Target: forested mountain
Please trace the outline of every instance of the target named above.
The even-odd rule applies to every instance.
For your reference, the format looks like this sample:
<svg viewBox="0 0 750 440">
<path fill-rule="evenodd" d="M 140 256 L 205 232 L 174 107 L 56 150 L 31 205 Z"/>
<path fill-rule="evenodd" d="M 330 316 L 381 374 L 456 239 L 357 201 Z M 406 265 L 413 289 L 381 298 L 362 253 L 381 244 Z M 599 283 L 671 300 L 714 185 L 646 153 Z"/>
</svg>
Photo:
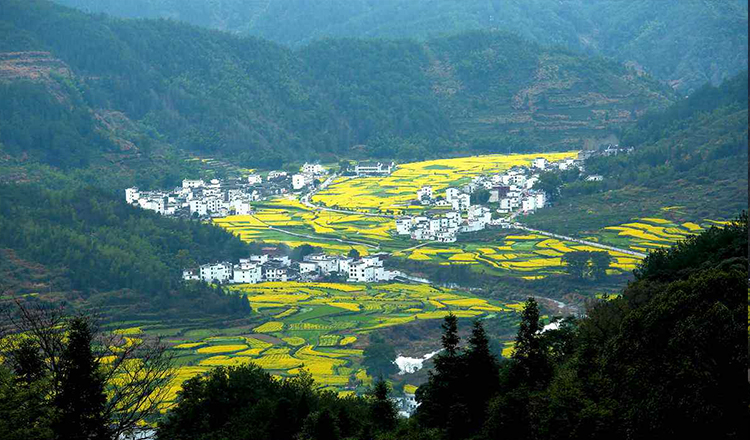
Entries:
<svg viewBox="0 0 750 440">
<path fill-rule="evenodd" d="M 679 101 L 667 109 L 645 115 L 634 125 L 623 133 L 621 144 L 634 148 L 631 153 L 605 157 L 596 157 L 587 161 L 587 173 L 603 175 L 604 182 L 556 182 L 561 191 L 561 200 L 555 206 L 538 212 L 527 219 L 530 224 L 558 231 L 575 230 L 581 234 L 648 215 L 666 214 L 664 208 L 674 208 L 667 214 L 677 219 L 730 218 L 737 212 L 747 209 L 748 185 L 748 77 L 745 71 L 717 87 L 706 85 L 689 97 Z M 598 209 L 604 205 L 609 206 L 607 210 Z"/>
<path fill-rule="evenodd" d="M 119 164 L 123 156 L 152 157 L 162 155 L 164 144 L 197 154 L 226 156 L 239 164 L 255 167 L 278 166 L 294 152 L 294 159 L 354 155 L 350 148 L 363 144 L 366 156 L 411 159 L 464 152 L 531 151 L 579 147 L 585 139 L 606 136 L 628 125 L 649 108 L 665 106 L 674 99 L 669 89 L 612 61 L 587 57 L 562 49 L 548 49 L 506 33 L 478 31 L 421 42 L 406 41 L 325 40 L 294 50 L 254 38 L 240 37 L 169 21 L 135 21 L 88 15 L 41 0 L 2 0 L 3 13 L 0 17 L 0 81 L 3 85 L 0 136 L 6 156 L 17 159 L 19 155 L 65 168 L 87 166 L 97 154 Z M 28 113 L 31 102 L 42 111 Z"/>
<path fill-rule="evenodd" d="M 631 1 L 609 0 L 490 0 L 468 1 L 442 0 L 193 0 L 54 0 L 59 3 L 89 11 L 133 18 L 167 18 L 245 35 L 254 35 L 296 48 L 325 37 L 392 38 L 416 38 L 424 40 L 436 35 L 477 29 L 510 31 L 532 41 L 547 45 L 556 45 L 637 64 L 661 80 L 668 81 L 682 92 L 687 93 L 710 81 L 715 85 L 748 65 L 748 3 L 741 0 L 716 1 L 694 0 L 643 0 Z"/>
</svg>

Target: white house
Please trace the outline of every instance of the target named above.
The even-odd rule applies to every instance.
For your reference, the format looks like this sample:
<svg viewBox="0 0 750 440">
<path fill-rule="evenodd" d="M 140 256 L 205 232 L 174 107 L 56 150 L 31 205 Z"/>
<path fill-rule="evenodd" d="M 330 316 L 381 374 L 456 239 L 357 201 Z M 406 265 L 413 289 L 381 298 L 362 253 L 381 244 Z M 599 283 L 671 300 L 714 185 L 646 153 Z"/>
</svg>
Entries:
<svg viewBox="0 0 750 440">
<path fill-rule="evenodd" d="M 232 265 L 228 263 L 215 263 L 213 264 L 207 264 L 200 266 L 200 279 L 206 282 L 216 282 L 223 283 L 230 280 L 232 277 Z"/>
<path fill-rule="evenodd" d="M 426 199 L 429 200 L 433 198 L 433 188 L 430 186 L 423 186 L 421 189 L 417 190 L 417 199 L 420 200 Z"/>
<path fill-rule="evenodd" d="M 262 270 L 261 266 L 256 264 L 251 264 L 243 263 L 234 267 L 233 280 L 234 283 L 254 284 L 262 282 Z"/>
<path fill-rule="evenodd" d="M 401 219 L 396 219 L 396 229 L 398 235 L 410 235 L 413 222 L 411 218 L 405 218 Z"/>
<path fill-rule="evenodd" d="M 252 208 L 249 202 L 242 200 L 235 200 L 232 204 L 236 215 L 240 215 L 243 216 L 252 214 Z"/>
<path fill-rule="evenodd" d="M 262 266 L 263 274 L 263 280 L 270 282 L 286 282 L 288 278 L 287 268 L 282 266 L 269 263 Z"/>
<path fill-rule="evenodd" d="M 537 209 L 546 207 L 547 198 L 546 193 L 542 191 L 538 192 L 533 196 L 537 199 L 535 204 Z"/>
<path fill-rule="evenodd" d="M 182 276 L 183 280 L 192 281 L 196 281 L 200 280 L 200 274 L 194 270 L 190 269 L 185 269 L 187 270 L 183 270 L 183 274 Z"/>
<path fill-rule="evenodd" d="M 262 182 L 262 177 L 258 174 L 252 174 L 248 176 L 248 183 L 251 185 L 261 184 Z"/>
<path fill-rule="evenodd" d="M 394 163 L 387 164 L 379 163 L 366 162 L 364 163 L 358 163 L 355 167 L 354 171 L 358 176 L 367 175 L 387 175 L 391 173 Z"/>
<path fill-rule="evenodd" d="M 537 158 L 533 160 L 532 165 L 533 168 L 537 168 L 544 171 L 549 163 L 546 158 Z"/>
<path fill-rule="evenodd" d="M 605 180 L 603 179 L 605 178 L 601 175 L 590 175 L 584 180 L 589 181 L 595 181 L 597 182 Z"/>
<path fill-rule="evenodd" d="M 206 201 L 202 199 L 192 200 L 189 203 L 189 210 L 191 215 L 196 213 L 200 216 L 204 216 L 207 215 L 207 205 Z"/>
<path fill-rule="evenodd" d="M 131 204 L 135 201 L 139 199 L 140 195 L 139 190 L 136 186 L 131 188 L 127 188 L 125 191 L 126 197 L 126 203 Z"/>
<path fill-rule="evenodd" d="M 284 178 L 288 176 L 287 172 L 279 171 L 270 171 L 267 176 L 268 180 L 272 180 L 277 179 Z"/>
<path fill-rule="evenodd" d="M 284 267 L 290 267 L 292 262 L 291 263 L 291 258 L 288 256 L 276 256 L 270 258 L 270 261 Z"/>
<path fill-rule="evenodd" d="M 254 255 L 250 256 L 249 261 L 252 262 L 262 265 L 267 263 L 269 259 L 268 255 L 264 254 L 262 255 Z"/>
<path fill-rule="evenodd" d="M 527 197 L 523 199 L 522 204 L 522 208 L 523 212 L 530 212 L 535 210 L 536 208 L 536 198 L 534 197 Z"/>
<path fill-rule="evenodd" d="M 317 264 L 313 262 L 303 262 L 299 263 L 299 271 L 300 275 L 303 275 L 317 272 L 317 268 L 318 268 Z"/>
<path fill-rule="evenodd" d="M 463 211 L 468 209 L 471 205 L 471 200 L 469 194 L 460 194 L 452 200 L 452 206 L 455 211 Z"/>
<path fill-rule="evenodd" d="M 460 192 L 457 188 L 447 188 L 446 190 L 446 194 L 445 198 L 448 202 L 452 203 L 454 199 L 455 199 L 459 196 Z"/>
<path fill-rule="evenodd" d="M 296 174 L 292 176 L 292 186 L 294 190 L 299 190 L 303 188 L 307 185 L 306 180 L 304 175 L 300 174 Z"/>
<path fill-rule="evenodd" d="M 182 187 L 185 188 L 197 188 L 205 186 L 205 182 L 201 179 L 202 180 L 192 180 L 186 179 L 182 181 Z"/>
<path fill-rule="evenodd" d="M 151 210 L 156 212 L 160 214 L 164 214 L 166 206 L 166 201 L 164 197 L 156 197 L 147 199 L 141 198 L 137 200 L 141 208 L 145 210 Z"/>
<path fill-rule="evenodd" d="M 351 265 L 356 263 L 354 259 L 348 258 L 341 258 L 337 261 L 339 261 L 339 273 L 348 274 Z"/>
<path fill-rule="evenodd" d="M 302 168 L 301 170 L 303 173 L 317 175 L 321 175 L 326 173 L 326 172 L 325 168 L 321 165 L 319 164 L 315 164 L 305 163 Z"/>
</svg>

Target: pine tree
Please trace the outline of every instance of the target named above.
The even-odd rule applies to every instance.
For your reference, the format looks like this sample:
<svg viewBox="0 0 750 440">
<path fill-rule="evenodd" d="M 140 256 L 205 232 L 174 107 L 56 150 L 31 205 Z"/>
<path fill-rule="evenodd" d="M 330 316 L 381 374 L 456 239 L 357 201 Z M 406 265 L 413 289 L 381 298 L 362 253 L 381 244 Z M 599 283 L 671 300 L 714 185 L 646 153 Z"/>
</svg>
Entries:
<svg viewBox="0 0 750 440">
<path fill-rule="evenodd" d="M 371 409 L 371 420 L 376 424 L 375 429 L 382 432 L 389 431 L 395 427 L 397 418 L 397 412 L 393 402 L 389 399 L 390 393 L 390 389 L 388 384 L 381 376 L 375 383 L 370 393 L 373 399 Z"/>
<path fill-rule="evenodd" d="M 472 333 L 468 341 L 468 347 L 464 355 L 465 368 L 468 373 L 466 377 L 466 384 L 464 388 L 465 395 L 471 421 L 467 424 L 475 433 L 484 425 L 486 409 L 489 402 L 499 391 L 499 366 L 496 357 L 490 352 L 489 339 L 482 323 L 478 320 L 473 323 Z"/>
<path fill-rule="evenodd" d="M 514 375 L 516 379 L 534 389 L 543 389 L 549 381 L 551 374 L 547 354 L 541 340 L 541 333 L 540 314 L 537 302 L 531 296 L 526 302 L 523 310 L 512 358 L 517 362 L 514 368 Z"/>
<path fill-rule="evenodd" d="M 463 390 L 463 377 L 466 373 L 458 345 L 460 341 L 457 328 L 457 317 L 451 313 L 446 316 L 442 325 L 443 333 L 442 339 L 443 350 L 434 358 L 435 368 L 428 373 L 428 382 L 417 389 L 416 398 L 420 405 L 417 411 L 417 418 L 421 426 L 430 428 L 437 427 L 444 429 L 450 427 L 453 432 L 459 431 L 465 409 L 462 396 Z M 461 417 L 456 416 L 461 412 Z"/>
<path fill-rule="evenodd" d="M 104 392 L 104 380 L 91 348 L 93 339 L 93 333 L 88 320 L 83 317 L 75 317 L 68 323 L 68 341 L 60 359 L 62 376 L 60 390 L 55 399 L 55 404 L 59 414 L 54 424 L 54 430 L 57 438 L 68 440 L 102 440 L 110 438 L 108 423 L 104 415 L 106 396 Z"/>
</svg>

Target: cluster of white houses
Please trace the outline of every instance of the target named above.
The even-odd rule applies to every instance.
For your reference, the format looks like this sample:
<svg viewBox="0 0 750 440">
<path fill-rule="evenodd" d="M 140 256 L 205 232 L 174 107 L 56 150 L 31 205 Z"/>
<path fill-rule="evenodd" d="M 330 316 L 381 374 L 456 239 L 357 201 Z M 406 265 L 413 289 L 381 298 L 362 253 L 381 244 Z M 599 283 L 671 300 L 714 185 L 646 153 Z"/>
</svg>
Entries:
<svg viewBox="0 0 750 440">
<path fill-rule="evenodd" d="M 334 275 L 346 278 L 348 282 L 359 283 L 373 283 L 393 280 L 399 273 L 395 271 L 386 270 L 383 265 L 382 255 L 371 255 L 356 260 L 352 258 L 322 254 L 305 255 L 302 262 L 292 262 L 288 256 L 272 257 L 268 255 L 254 255 L 249 258 L 239 260 L 238 264 L 227 262 L 220 262 L 203 265 L 195 269 L 187 269 L 183 271 L 183 279 L 201 281 L 212 283 L 230 283 L 255 284 L 263 282 L 314 281 L 327 276 Z"/>
<path fill-rule="evenodd" d="M 563 171 L 573 168 L 583 169 L 583 159 L 568 159 L 552 163 L 544 158 L 538 158 L 533 160 L 529 167 L 515 167 L 503 173 L 475 177 L 471 182 L 460 188 L 451 187 L 446 189 L 444 195 L 438 196 L 431 186 L 425 186 L 416 191 L 417 201 L 423 205 L 445 207 L 450 207 L 453 211 L 433 217 L 426 216 L 405 218 L 395 221 L 398 235 L 410 235 L 412 239 L 445 242 L 455 242 L 458 233 L 479 231 L 490 225 L 509 227 L 511 221 L 507 218 L 492 219 L 492 209 L 481 205 L 472 205 L 471 194 L 482 188 L 489 192 L 488 206 L 494 208 L 497 213 L 509 215 L 515 212 L 529 213 L 548 205 L 546 192 L 533 189 L 539 178 L 539 173 L 543 171 Z"/>
<path fill-rule="evenodd" d="M 411 217 L 396 220 L 396 229 L 398 235 L 410 235 L 413 240 L 424 240 L 451 243 L 456 241 L 459 233 L 481 231 L 491 224 L 499 224 L 499 222 L 493 222 L 490 209 L 479 204 L 468 208 L 465 218 L 460 211 L 451 211 L 442 215 L 430 217 L 425 216 Z"/>
<path fill-rule="evenodd" d="M 316 178 L 326 174 L 326 170 L 320 165 L 306 163 L 299 174 L 290 175 L 282 171 L 270 171 L 264 180 L 260 174 L 253 174 L 240 179 L 214 180 L 206 181 L 199 179 L 193 180 L 187 179 L 182 181 L 182 186 L 169 191 L 142 191 L 135 187 L 126 189 L 125 196 L 127 203 L 168 216 L 224 217 L 231 214 L 240 215 L 247 215 L 251 213 L 251 202 L 262 200 L 270 196 L 280 195 L 299 190 L 312 184 Z"/>
<path fill-rule="evenodd" d="M 240 215 L 247 215 L 251 211 L 250 202 L 261 200 L 269 188 L 261 188 L 262 179 L 257 175 L 251 175 L 247 181 L 227 181 L 216 179 L 208 181 L 183 179 L 182 186 L 169 191 L 142 191 L 137 188 L 129 188 L 125 190 L 127 203 L 168 216 L 176 216 L 180 215 L 191 216 L 196 215 L 200 217 L 213 216 L 227 216 L 230 212 Z M 280 194 L 284 192 L 284 188 L 279 188 L 272 193 Z"/>
<path fill-rule="evenodd" d="M 292 187 L 294 191 L 299 191 L 306 187 L 311 186 L 316 179 L 327 174 L 327 170 L 322 165 L 305 163 L 301 169 L 301 172 L 292 176 Z"/>
</svg>

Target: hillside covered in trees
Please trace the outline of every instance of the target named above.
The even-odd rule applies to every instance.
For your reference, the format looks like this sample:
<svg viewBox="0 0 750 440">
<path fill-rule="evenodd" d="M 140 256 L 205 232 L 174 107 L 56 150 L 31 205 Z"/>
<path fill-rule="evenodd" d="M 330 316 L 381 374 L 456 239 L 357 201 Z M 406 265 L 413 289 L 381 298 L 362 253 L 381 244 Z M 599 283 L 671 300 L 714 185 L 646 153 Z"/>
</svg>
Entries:
<svg viewBox="0 0 750 440">
<path fill-rule="evenodd" d="M 508 31 L 540 44 L 564 47 L 591 54 L 604 55 L 625 63 L 633 63 L 686 94 L 708 82 L 715 85 L 748 66 L 748 10 L 746 1 L 660 0 L 621 1 L 617 0 L 571 0 L 559 1 L 537 0 L 483 0 L 479 1 L 431 0 L 217 0 L 207 1 L 157 0 L 54 0 L 58 3 L 88 11 L 132 18 L 166 18 L 244 35 L 252 35 L 294 47 L 299 47 L 323 38 L 414 38 L 425 40 L 440 34 L 450 34 L 471 30 L 495 30 Z"/>
<path fill-rule="evenodd" d="M 706 85 L 686 99 L 680 100 L 666 110 L 649 113 L 622 134 L 622 145 L 633 148 L 632 153 L 597 157 L 587 160 L 587 173 L 603 175 L 603 182 L 586 182 L 579 179 L 567 182 L 555 175 L 543 176 L 550 188 L 559 187 L 559 199 L 553 207 L 538 212 L 527 219 L 528 223 L 544 229 L 560 231 L 574 230 L 581 234 L 638 217 L 663 213 L 663 208 L 672 207 L 671 215 L 698 218 L 730 218 L 737 212 L 747 208 L 748 182 L 748 78 L 745 70 L 717 87 Z M 608 210 L 600 210 L 600 206 L 607 206 Z"/>
<path fill-rule="evenodd" d="M 43 0 L 3 0 L 0 21 L 0 79 L 3 97 L 0 119 L 0 150 L 6 161 L 33 160 L 65 168 L 85 167 L 103 160 L 127 167 L 132 158 L 159 160 L 168 146 L 197 154 L 221 156 L 248 167 L 279 167 L 293 152 L 295 159 L 365 155 L 412 160 L 434 155 L 497 151 L 512 152 L 578 148 L 585 139 L 604 137 L 634 122 L 640 113 L 669 104 L 675 98 L 669 88 L 618 63 L 561 49 L 549 49 L 503 32 L 477 31 L 420 42 L 346 39 L 321 41 L 293 50 L 257 38 L 240 37 L 169 21 L 134 21 L 87 15 Z M 41 110 L 28 114 L 31 103 Z"/>
<path fill-rule="evenodd" d="M 128 206 L 122 199 L 95 188 L 55 191 L 44 190 L 28 185 L 0 185 L 0 292 L 18 296 L 42 294 L 45 300 L 106 314 L 108 319 L 131 319 L 138 316 L 163 317 L 168 319 L 212 316 L 245 317 L 251 310 L 243 297 L 225 295 L 221 289 L 202 284 L 189 285 L 182 282 L 182 269 L 195 264 L 244 257 L 256 249 L 217 227 L 185 220 L 181 221 L 165 218 L 157 214 Z"/>
</svg>

